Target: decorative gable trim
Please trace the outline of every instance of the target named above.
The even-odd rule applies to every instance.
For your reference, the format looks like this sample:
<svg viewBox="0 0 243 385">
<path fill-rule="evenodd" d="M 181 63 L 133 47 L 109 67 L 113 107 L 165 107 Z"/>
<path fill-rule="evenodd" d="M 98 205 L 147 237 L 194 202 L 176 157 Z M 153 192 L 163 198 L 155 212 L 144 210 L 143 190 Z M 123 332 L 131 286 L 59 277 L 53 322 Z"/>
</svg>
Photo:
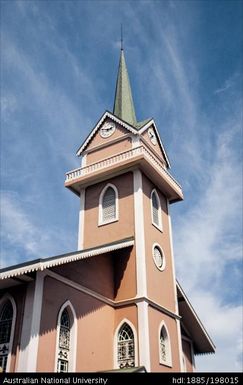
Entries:
<svg viewBox="0 0 243 385">
<path fill-rule="evenodd" d="M 157 127 L 153 119 L 151 119 L 142 127 L 138 131 L 140 135 L 144 133 L 152 124 L 156 133 L 161 150 L 165 158 L 167 165 L 167 166 L 170 170 L 171 167 L 170 162 L 160 137 Z"/>
<path fill-rule="evenodd" d="M 2 272 L 0 274 L 0 280 L 6 279 L 37 271 L 42 271 L 49 268 L 68 263 L 80 260 L 98 255 L 125 248 L 130 247 L 134 245 L 134 238 L 129 238 L 120 241 L 107 244 L 103 246 L 93 248 L 58 256 L 39 260 L 31 261 L 27 264 L 19 265 L 5 269 L 2 269 Z"/>
<path fill-rule="evenodd" d="M 125 128 L 132 133 L 136 135 L 138 134 L 138 131 L 130 125 L 115 116 L 111 113 L 107 111 L 106 111 L 95 126 L 84 142 L 80 147 L 76 153 L 77 156 L 80 156 L 92 139 L 98 130 L 105 120 L 107 118 L 111 119 L 111 120 Z"/>
</svg>

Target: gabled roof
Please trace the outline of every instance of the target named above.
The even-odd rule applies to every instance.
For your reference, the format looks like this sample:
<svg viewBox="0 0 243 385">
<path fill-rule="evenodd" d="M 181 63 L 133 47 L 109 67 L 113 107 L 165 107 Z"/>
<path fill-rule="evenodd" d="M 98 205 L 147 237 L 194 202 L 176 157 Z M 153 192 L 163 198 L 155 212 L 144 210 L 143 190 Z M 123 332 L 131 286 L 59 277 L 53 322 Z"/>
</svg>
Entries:
<svg viewBox="0 0 243 385">
<path fill-rule="evenodd" d="M 76 153 L 77 156 L 80 156 L 92 139 L 106 118 L 108 118 L 112 120 L 117 123 L 118 123 L 129 131 L 134 134 L 136 134 L 138 133 L 136 129 L 132 126 L 121 119 L 112 114 L 111 112 L 107 111 L 106 111 L 99 120 L 96 124 L 95 126 L 85 140 Z"/>
<path fill-rule="evenodd" d="M 194 353 L 197 354 L 214 353 L 216 348 L 210 337 L 192 306 L 190 302 L 178 281 L 177 282 L 177 293 L 179 310 L 179 314 L 182 318 L 182 322 L 185 326 L 189 333 L 193 341 L 194 347 Z"/>
<path fill-rule="evenodd" d="M 168 168 L 171 168 L 170 164 L 169 159 L 166 152 L 160 137 L 159 132 L 156 125 L 154 120 L 152 119 L 148 119 L 150 120 L 145 121 L 145 123 L 139 130 L 139 134 L 142 134 L 144 132 L 152 125 L 154 126 L 154 130 L 155 130 L 160 147 L 163 154 L 165 158 L 167 165 Z"/>
<path fill-rule="evenodd" d="M 42 271 L 45 269 L 72 262 L 87 258 L 106 253 L 120 249 L 132 246 L 134 245 L 134 238 L 127 238 L 122 240 L 91 248 L 80 251 L 77 251 L 65 254 L 52 257 L 33 260 L 28 262 L 12 266 L 6 268 L 0 269 L 0 280 L 6 279 L 19 276 L 37 271 Z"/>
<path fill-rule="evenodd" d="M 146 129 L 152 125 L 153 125 L 156 133 L 161 150 L 165 158 L 167 165 L 168 168 L 170 168 L 170 163 L 159 134 L 158 130 L 154 121 L 152 118 L 144 120 L 144 121 L 139 123 L 140 127 L 139 128 L 135 128 L 110 112 L 109 111 L 105 111 L 105 112 L 96 124 L 92 130 L 83 143 L 79 148 L 76 153 L 77 156 L 81 156 L 82 152 L 86 149 L 88 145 L 99 129 L 105 120 L 108 118 L 115 122 L 119 124 L 130 132 L 135 135 L 139 135 L 143 133 Z"/>
</svg>

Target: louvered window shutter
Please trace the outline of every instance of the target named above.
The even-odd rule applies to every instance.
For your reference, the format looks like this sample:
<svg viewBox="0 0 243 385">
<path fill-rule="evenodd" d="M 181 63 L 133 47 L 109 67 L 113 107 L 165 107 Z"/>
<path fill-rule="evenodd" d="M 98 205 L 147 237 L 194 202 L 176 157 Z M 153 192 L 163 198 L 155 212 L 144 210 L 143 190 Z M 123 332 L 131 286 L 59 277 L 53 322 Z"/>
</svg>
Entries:
<svg viewBox="0 0 243 385">
<path fill-rule="evenodd" d="M 103 197 L 102 206 L 102 216 L 103 222 L 107 222 L 113 219 L 116 219 L 116 195 L 114 189 L 110 187 L 108 187 Z"/>
<path fill-rule="evenodd" d="M 153 221 L 158 227 L 159 225 L 159 207 L 158 200 L 156 196 L 155 192 L 153 192 L 152 197 L 152 209 Z"/>
</svg>

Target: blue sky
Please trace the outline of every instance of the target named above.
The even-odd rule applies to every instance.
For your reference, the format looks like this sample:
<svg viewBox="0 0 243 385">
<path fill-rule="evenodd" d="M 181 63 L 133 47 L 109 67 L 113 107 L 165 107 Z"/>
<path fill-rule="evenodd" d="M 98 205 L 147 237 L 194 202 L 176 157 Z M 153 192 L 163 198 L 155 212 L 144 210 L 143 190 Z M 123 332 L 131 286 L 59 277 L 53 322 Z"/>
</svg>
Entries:
<svg viewBox="0 0 243 385">
<path fill-rule="evenodd" d="M 152 116 L 155 120 L 172 165 L 172 173 L 183 186 L 185 201 L 171 208 L 177 276 L 217 347 L 217 354 L 197 358 L 197 369 L 204 371 L 238 371 L 242 369 L 242 245 L 241 241 L 242 227 L 242 115 L 241 111 L 242 95 L 242 1 L 165 1 L 117 1 L 113 0 L 101 1 L 44 1 L 27 0 L 23 1 L 1 1 L 1 265 L 5 266 L 40 257 L 45 257 L 75 250 L 77 246 L 78 213 L 79 203 L 77 197 L 63 187 L 65 172 L 80 166 L 74 153 L 105 110 L 112 110 L 119 56 L 120 23 L 123 23 L 126 58 L 133 91 L 136 113 L 139 121 Z"/>
</svg>

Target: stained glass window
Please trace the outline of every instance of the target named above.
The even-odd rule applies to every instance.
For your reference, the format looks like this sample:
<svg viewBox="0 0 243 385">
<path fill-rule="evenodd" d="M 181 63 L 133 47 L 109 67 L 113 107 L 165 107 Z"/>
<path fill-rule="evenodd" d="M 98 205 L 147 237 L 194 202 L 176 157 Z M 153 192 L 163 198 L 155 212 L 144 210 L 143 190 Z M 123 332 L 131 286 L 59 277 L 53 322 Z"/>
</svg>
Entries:
<svg viewBox="0 0 243 385">
<path fill-rule="evenodd" d="M 130 326 L 126 323 L 124 323 L 121 327 L 118 334 L 118 364 L 119 368 L 134 367 L 135 365 L 135 352 L 134 335 L 132 330 Z"/>
<path fill-rule="evenodd" d="M 70 345 L 70 320 L 69 315 L 67 309 L 64 309 L 61 316 L 60 323 L 59 335 L 58 352 L 58 356 L 57 371 L 60 372 L 68 372 L 69 367 Z"/>
<path fill-rule="evenodd" d="M 163 325 L 160 332 L 160 363 L 171 366 L 171 350 L 169 338 L 167 331 L 165 326 Z"/>
<path fill-rule="evenodd" d="M 6 371 L 8 355 L 9 351 L 9 344 L 10 340 L 12 323 L 13 317 L 13 308 L 11 302 L 8 300 L 3 306 L 1 311 L 0 318 L 0 366 L 4 372 Z"/>
</svg>

